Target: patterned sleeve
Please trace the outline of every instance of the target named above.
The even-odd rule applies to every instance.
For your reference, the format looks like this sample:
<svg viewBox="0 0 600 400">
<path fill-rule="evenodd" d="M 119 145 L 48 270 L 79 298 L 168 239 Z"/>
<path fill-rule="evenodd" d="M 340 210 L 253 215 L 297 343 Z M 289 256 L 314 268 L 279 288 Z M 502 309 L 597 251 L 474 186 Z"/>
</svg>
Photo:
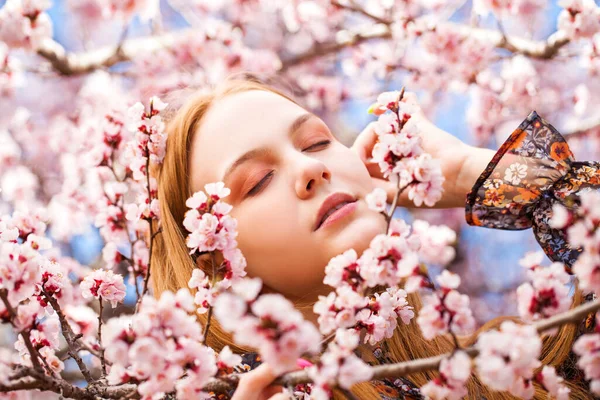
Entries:
<svg viewBox="0 0 600 400">
<path fill-rule="evenodd" d="M 500 148 L 467 195 L 465 211 L 467 223 L 471 225 L 506 230 L 519 230 L 532 228 L 537 241 L 551 260 L 564 262 L 569 268 L 581 252 L 581 248 L 571 247 L 567 241 L 565 231 L 551 228 L 548 223 L 552 213 L 552 207 L 556 202 L 572 210 L 579 206 L 578 195 L 588 190 L 600 190 L 600 163 L 576 161 L 566 141 L 556 129 L 533 110 Z"/>
</svg>

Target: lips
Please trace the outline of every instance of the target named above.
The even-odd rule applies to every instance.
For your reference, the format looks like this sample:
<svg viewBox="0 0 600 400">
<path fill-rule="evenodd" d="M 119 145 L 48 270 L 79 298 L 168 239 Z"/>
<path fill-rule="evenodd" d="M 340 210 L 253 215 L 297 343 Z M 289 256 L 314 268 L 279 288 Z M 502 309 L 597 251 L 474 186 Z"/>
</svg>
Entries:
<svg viewBox="0 0 600 400">
<path fill-rule="evenodd" d="M 319 209 L 318 213 L 317 213 L 313 227 L 313 231 L 318 229 L 326 219 L 328 217 L 334 212 L 346 204 L 355 202 L 356 198 L 353 196 L 342 192 L 338 192 L 330 195 L 326 198 Z"/>
</svg>

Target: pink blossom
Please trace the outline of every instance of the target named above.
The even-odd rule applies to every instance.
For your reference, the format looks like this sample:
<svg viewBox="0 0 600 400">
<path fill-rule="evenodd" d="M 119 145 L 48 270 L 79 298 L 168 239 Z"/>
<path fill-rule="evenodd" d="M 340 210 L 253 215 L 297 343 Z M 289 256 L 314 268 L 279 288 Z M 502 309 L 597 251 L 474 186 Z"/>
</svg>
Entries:
<svg viewBox="0 0 600 400">
<path fill-rule="evenodd" d="M 8 291 L 9 301 L 17 303 L 32 296 L 36 288 L 36 284 L 41 280 L 41 271 L 38 265 L 38 261 L 41 257 L 38 252 L 29 246 L 16 244 L 11 242 L 0 242 L 0 286 Z"/>
<path fill-rule="evenodd" d="M 528 254 L 525 259 L 521 260 L 521 265 L 528 267 L 528 275 L 532 282 L 522 284 L 517 290 L 517 296 L 519 313 L 525 321 L 532 321 L 541 318 L 545 318 L 565 311 L 570 308 L 571 301 L 567 284 L 571 280 L 565 269 L 564 264 L 556 262 L 549 267 L 544 268 L 535 263 L 542 258 L 541 252 L 532 254 Z"/>
<path fill-rule="evenodd" d="M 122 276 L 118 274 L 114 274 L 111 270 L 98 269 L 86 276 L 80 285 L 82 292 L 82 296 L 85 298 L 95 298 L 105 300 L 110 302 L 113 308 L 120 302 L 122 302 L 125 296 L 125 287 Z"/>
<path fill-rule="evenodd" d="M 573 39 L 586 38 L 590 38 L 600 30 L 600 9 L 593 0 L 560 0 L 558 4 L 565 9 L 558 15 L 558 26 L 559 30 L 564 31 L 569 38 Z"/>
<path fill-rule="evenodd" d="M 415 220 L 412 225 L 413 232 L 413 236 L 418 237 L 421 244 L 419 251 L 419 256 L 422 261 L 426 263 L 436 264 L 444 266 L 453 260 L 456 254 L 454 247 L 457 237 L 456 232 L 447 226 L 443 225 L 430 225 L 427 221 L 421 220 Z"/>
<path fill-rule="evenodd" d="M 546 3 L 542 0 L 475 0 L 473 4 L 474 12 L 484 16 L 491 12 L 499 16 L 509 15 L 510 16 L 518 16 L 522 18 L 529 18 L 533 15 L 542 10 Z"/>
<path fill-rule="evenodd" d="M 549 225 L 553 228 L 560 229 L 564 228 L 569 224 L 571 215 L 569 211 L 563 206 L 559 204 L 554 204 L 552 210 L 552 216 L 549 221 Z"/>
<path fill-rule="evenodd" d="M 372 192 L 366 195 L 365 200 L 370 209 L 380 212 L 385 212 L 386 208 L 387 200 L 387 195 L 385 191 L 381 188 L 377 188 Z"/>
<path fill-rule="evenodd" d="M 98 315 L 92 308 L 82 305 L 77 306 L 67 305 L 63 311 L 71 328 L 75 334 L 81 334 L 87 338 L 93 338 L 97 335 L 98 321 Z"/>
<path fill-rule="evenodd" d="M 423 298 L 423 307 L 417 317 L 417 322 L 425 338 L 429 340 L 436 336 L 451 332 L 455 334 L 466 334 L 471 332 L 475 327 L 475 321 L 469 306 L 470 301 L 468 296 L 461 294 L 453 289 L 460 284 L 460 278 L 446 270 L 437 278 L 441 286 L 441 290 L 428 295 Z"/>
<path fill-rule="evenodd" d="M 450 358 L 442 360 L 440 367 L 440 376 L 432 381 L 421 387 L 421 393 L 435 400 L 441 399 L 456 400 L 461 399 L 468 394 L 466 387 L 466 383 L 471 374 L 471 358 L 463 351 L 456 351 Z"/>
<path fill-rule="evenodd" d="M 13 321 L 17 330 L 21 331 L 32 328 L 37 319 L 44 315 L 44 310 L 37 301 L 29 301 L 28 303 L 19 305 L 17 309 L 17 314 Z"/>
<path fill-rule="evenodd" d="M 107 269 L 112 269 L 116 266 L 122 261 L 123 257 L 119 251 L 118 252 L 117 245 L 113 242 L 107 242 L 102 252 L 102 256 L 105 263 Z"/>
<path fill-rule="evenodd" d="M 545 365 L 542 370 L 537 376 L 536 378 L 546 389 L 550 395 L 554 396 L 558 400 L 568 400 L 569 398 L 570 389 L 563 383 L 564 379 L 557 374 L 555 368 L 551 366 Z"/>
<path fill-rule="evenodd" d="M 323 396 L 329 396 L 333 387 L 337 384 L 346 389 L 350 388 L 353 384 L 364 381 L 368 381 L 372 376 L 373 372 L 370 366 L 365 363 L 352 352 L 359 343 L 359 336 L 357 330 L 337 329 L 335 339 L 329 343 L 326 351 L 322 354 L 319 364 L 311 366 L 306 369 L 309 376 L 313 381 L 313 391 L 316 391 L 323 398 L 329 398 Z"/>
<path fill-rule="evenodd" d="M 402 180 L 408 184 L 413 181 L 415 183 L 408 188 L 408 198 L 414 202 L 417 207 L 424 203 L 430 207 L 440 200 L 443 190 L 442 185 L 445 179 L 442 174 L 438 160 L 433 160 L 429 154 L 422 154 L 415 159 L 409 161 L 407 168 L 399 171 Z"/>
<path fill-rule="evenodd" d="M 52 37 L 52 22 L 46 11 L 51 5 L 50 0 L 8 0 L 0 10 L 0 40 L 12 47 L 21 47 L 34 50 L 38 48 L 45 40 Z"/>
<path fill-rule="evenodd" d="M 452 273 L 447 270 L 445 270 L 437 277 L 437 281 L 441 288 L 449 290 L 455 289 L 459 286 L 461 281 L 460 277 L 456 274 Z"/>
<path fill-rule="evenodd" d="M 541 351 L 541 341 L 534 326 L 528 325 L 518 325 L 511 321 L 506 321 L 501 324 L 500 329 L 484 332 L 479 336 L 476 346 L 479 350 L 479 355 L 474 359 L 480 379 L 492 389 L 502 391 L 506 390 L 514 395 L 526 398 L 531 398 L 533 391 L 530 381 L 533 377 L 533 371 L 541 365 L 538 359 Z"/>
<path fill-rule="evenodd" d="M 342 283 L 353 285 L 361 282 L 355 280 L 359 277 L 351 277 L 358 274 L 358 257 L 356 251 L 353 249 L 349 249 L 342 254 L 334 257 L 331 259 L 325 269 L 325 273 L 326 275 L 323 282 L 328 285 L 334 287 L 338 287 L 342 285 Z"/>
<path fill-rule="evenodd" d="M 591 380 L 590 385 L 591 390 L 595 395 L 600 395 L 600 334 L 596 333 L 591 334 L 586 334 L 579 337 L 573 346 L 573 352 L 580 357 L 577 363 L 578 367 L 584 371 L 586 380 Z"/>
</svg>

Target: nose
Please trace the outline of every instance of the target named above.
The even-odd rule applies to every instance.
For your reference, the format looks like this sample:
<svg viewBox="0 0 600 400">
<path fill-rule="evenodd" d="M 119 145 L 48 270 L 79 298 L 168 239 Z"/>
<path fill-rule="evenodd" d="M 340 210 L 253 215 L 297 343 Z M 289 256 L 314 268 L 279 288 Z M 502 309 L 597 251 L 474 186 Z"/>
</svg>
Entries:
<svg viewBox="0 0 600 400">
<path fill-rule="evenodd" d="M 314 195 L 320 186 L 326 182 L 331 182 L 331 172 L 323 162 L 314 158 L 306 157 L 303 162 L 296 183 L 296 191 L 299 198 L 303 199 L 307 199 Z"/>
</svg>

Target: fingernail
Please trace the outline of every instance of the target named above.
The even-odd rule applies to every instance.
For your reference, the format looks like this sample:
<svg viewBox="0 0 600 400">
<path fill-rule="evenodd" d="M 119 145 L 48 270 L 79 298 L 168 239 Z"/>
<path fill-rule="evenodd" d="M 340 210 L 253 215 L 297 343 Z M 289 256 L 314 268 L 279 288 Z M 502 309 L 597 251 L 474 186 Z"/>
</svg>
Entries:
<svg viewBox="0 0 600 400">
<path fill-rule="evenodd" d="M 311 362 L 302 358 L 298 358 L 297 361 L 297 365 L 298 367 L 303 369 L 305 368 L 313 365 Z"/>
</svg>

